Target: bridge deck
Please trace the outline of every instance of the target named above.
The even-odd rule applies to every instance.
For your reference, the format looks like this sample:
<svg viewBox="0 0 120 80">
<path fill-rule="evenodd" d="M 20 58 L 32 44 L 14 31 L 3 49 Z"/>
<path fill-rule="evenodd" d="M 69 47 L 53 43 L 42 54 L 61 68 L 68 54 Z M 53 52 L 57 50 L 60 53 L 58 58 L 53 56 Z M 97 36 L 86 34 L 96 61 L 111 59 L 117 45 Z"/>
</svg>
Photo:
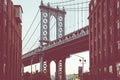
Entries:
<svg viewBox="0 0 120 80">
<path fill-rule="evenodd" d="M 46 45 L 44 45 L 44 47 L 42 49 L 38 48 L 34 49 L 33 51 L 29 52 L 22 56 L 23 62 L 24 65 L 26 66 L 31 64 L 31 60 L 33 57 L 33 63 L 35 63 L 39 62 L 39 58 L 40 58 L 42 53 L 44 54 L 44 58 L 51 60 L 53 60 L 57 57 L 61 57 L 64 56 L 68 57 L 70 54 L 74 54 L 75 53 L 84 51 L 89 50 L 89 32 L 88 27 L 84 27 L 86 28 L 83 28 L 77 31 L 67 35 L 61 38 L 51 42 Z"/>
</svg>

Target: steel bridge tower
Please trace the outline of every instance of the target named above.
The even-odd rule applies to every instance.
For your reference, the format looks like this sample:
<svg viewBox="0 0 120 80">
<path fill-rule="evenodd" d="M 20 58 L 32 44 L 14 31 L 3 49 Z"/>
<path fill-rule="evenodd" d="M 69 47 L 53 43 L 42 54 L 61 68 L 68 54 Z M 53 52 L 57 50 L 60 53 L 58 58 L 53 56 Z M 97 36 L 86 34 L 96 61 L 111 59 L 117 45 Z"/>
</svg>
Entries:
<svg viewBox="0 0 120 80">
<path fill-rule="evenodd" d="M 64 29 L 65 17 L 66 12 L 65 11 L 63 7 L 63 10 L 60 10 L 58 6 L 56 7 L 58 8 L 54 8 L 50 7 L 50 6 L 49 2 L 47 6 L 43 4 L 43 1 L 41 1 L 40 9 L 41 11 L 41 24 L 40 39 L 40 49 L 41 47 L 41 50 L 45 43 L 46 44 L 50 42 L 50 36 L 51 38 L 50 33 L 50 17 L 53 16 L 55 17 L 56 21 L 56 39 L 63 37 L 65 33 Z M 65 75 L 65 58 L 63 59 L 64 58 L 60 58 L 55 60 L 56 66 L 56 72 L 55 76 L 56 80 L 66 80 Z M 41 57 L 40 58 L 40 65 L 41 63 L 40 68 L 40 72 L 45 73 L 43 74 L 47 74 L 47 75 L 50 79 L 50 63 L 52 60 L 45 59 L 44 56 L 44 52 L 42 52 L 43 56 Z"/>
<path fill-rule="evenodd" d="M 40 36 L 41 34 L 40 39 L 41 46 L 42 45 L 44 45 L 42 44 L 50 41 L 50 36 L 51 38 L 50 33 L 50 17 L 53 16 L 55 17 L 56 21 L 56 38 L 60 38 L 63 37 L 65 32 L 64 33 L 64 29 L 65 15 L 66 13 L 63 7 L 63 10 L 60 10 L 57 5 L 57 8 L 54 8 L 50 7 L 50 6 L 49 2 L 47 6 L 43 4 L 43 1 L 41 1 L 40 9 L 41 11 L 41 31 Z"/>
</svg>

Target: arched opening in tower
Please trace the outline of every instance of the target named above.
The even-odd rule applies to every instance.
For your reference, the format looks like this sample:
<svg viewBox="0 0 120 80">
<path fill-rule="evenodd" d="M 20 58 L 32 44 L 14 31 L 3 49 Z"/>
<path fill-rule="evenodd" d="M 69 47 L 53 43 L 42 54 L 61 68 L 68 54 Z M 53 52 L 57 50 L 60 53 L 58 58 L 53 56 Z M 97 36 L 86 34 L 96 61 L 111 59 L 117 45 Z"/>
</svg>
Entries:
<svg viewBox="0 0 120 80">
<path fill-rule="evenodd" d="M 50 41 L 56 40 L 56 18 L 53 16 L 51 16 L 50 19 Z"/>
</svg>

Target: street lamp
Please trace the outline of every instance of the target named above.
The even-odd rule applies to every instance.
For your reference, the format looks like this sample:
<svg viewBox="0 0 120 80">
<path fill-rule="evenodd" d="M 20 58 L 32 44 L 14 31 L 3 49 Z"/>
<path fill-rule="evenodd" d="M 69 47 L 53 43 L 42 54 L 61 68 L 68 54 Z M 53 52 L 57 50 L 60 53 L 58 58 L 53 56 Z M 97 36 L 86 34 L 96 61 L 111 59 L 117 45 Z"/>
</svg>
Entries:
<svg viewBox="0 0 120 80">
<path fill-rule="evenodd" d="M 86 59 L 83 59 L 85 58 L 78 55 L 73 55 L 78 57 L 82 59 L 79 59 L 80 63 L 81 61 L 82 67 L 82 74 L 81 77 L 82 75 L 82 80 L 83 80 L 83 76 L 84 68 L 84 64 L 86 63 Z"/>
</svg>

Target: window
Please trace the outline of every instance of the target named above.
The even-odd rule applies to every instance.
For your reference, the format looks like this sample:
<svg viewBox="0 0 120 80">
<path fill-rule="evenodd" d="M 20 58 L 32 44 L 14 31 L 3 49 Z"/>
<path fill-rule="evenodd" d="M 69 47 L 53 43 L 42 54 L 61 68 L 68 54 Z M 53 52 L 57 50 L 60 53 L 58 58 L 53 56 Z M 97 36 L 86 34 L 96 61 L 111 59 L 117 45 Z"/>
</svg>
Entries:
<svg viewBox="0 0 120 80">
<path fill-rule="evenodd" d="M 120 41 L 116 42 L 118 43 L 118 51 L 120 48 Z"/>
<path fill-rule="evenodd" d="M 110 35 L 112 35 L 112 28 L 110 26 Z"/>
<path fill-rule="evenodd" d="M 93 5 L 91 5 L 91 12 L 93 9 Z"/>
<path fill-rule="evenodd" d="M 106 49 L 104 47 L 104 57 L 108 56 L 107 55 Z"/>
<path fill-rule="evenodd" d="M 5 3 L 4 9 L 6 13 L 7 10 L 7 0 L 4 0 L 4 5 Z"/>
<path fill-rule="evenodd" d="M 118 0 L 116 6 L 117 4 L 117 15 L 119 15 L 119 11 L 120 5 L 120 1 Z"/>
<path fill-rule="evenodd" d="M 112 9 L 110 7 L 110 16 L 112 16 Z"/>
<path fill-rule="evenodd" d="M 120 29 L 120 21 L 118 19 L 117 24 L 117 29 Z"/>
<path fill-rule="evenodd" d="M 94 4 L 96 5 L 96 0 L 94 0 Z"/>
<path fill-rule="evenodd" d="M 120 6 L 120 4 L 119 0 L 117 2 L 117 8 L 119 8 Z"/>
<path fill-rule="evenodd" d="M 106 37 L 104 33 L 103 38 L 103 42 L 102 42 L 104 47 L 105 47 L 106 41 Z"/>
<path fill-rule="evenodd" d="M 7 5 L 7 0 L 4 0 L 4 4 Z"/>
<path fill-rule="evenodd" d="M 6 71 L 6 64 L 4 62 L 3 69 L 4 75 Z"/>
<path fill-rule="evenodd" d="M 96 51 L 96 42 L 94 42 L 94 51 Z"/>
<path fill-rule="evenodd" d="M 8 20 L 4 19 L 4 24 L 6 28 L 7 25 L 7 21 Z"/>
<path fill-rule="evenodd" d="M 112 1 L 114 0 L 109 0 L 109 4 L 108 2 L 109 8 L 109 15 L 112 16 L 112 15 L 113 10 L 112 12 L 113 7 L 112 9 L 113 2 Z"/>
<path fill-rule="evenodd" d="M 102 64 L 102 55 L 100 51 L 100 61 Z"/>
<path fill-rule="evenodd" d="M 120 21 L 119 20 L 115 23 L 117 24 L 116 28 L 117 26 L 117 37 L 120 38 Z"/>
<path fill-rule="evenodd" d="M 104 35 L 104 40 L 105 42 L 107 38 L 106 31 L 105 29 L 103 33 Z"/>
<path fill-rule="evenodd" d="M 103 5 L 104 9 L 104 15 L 107 10 L 107 4 L 105 0 Z"/>
<path fill-rule="evenodd" d="M 97 37 L 96 34 L 97 36 L 96 31 L 96 26 L 94 29 L 94 35 L 95 39 Z"/>
<path fill-rule="evenodd" d="M 118 63 L 116 65 L 117 71 L 117 75 L 120 79 L 120 63 Z"/>
<path fill-rule="evenodd" d="M 113 49 L 111 45 L 110 48 L 111 54 L 113 51 Z"/>
<path fill-rule="evenodd" d="M 104 15 L 103 18 L 103 22 L 104 28 L 107 24 L 106 15 Z"/>
<path fill-rule="evenodd" d="M 112 66 L 111 64 L 109 67 L 109 73 L 113 73 Z"/>
<path fill-rule="evenodd" d="M 94 14 L 94 25 L 96 28 L 96 14 Z"/>
<path fill-rule="evenodd" d="M 100 14 L 99 11 L 100 13 L 100 8 L 98 8 L 97 16 L 98 20 L 99 23 Z"/>
<path fill-rule="evenodd" d="M 104 68 L 104 72 L 107 72 L 107 68 L 105 66 Z"/>
</svg>

